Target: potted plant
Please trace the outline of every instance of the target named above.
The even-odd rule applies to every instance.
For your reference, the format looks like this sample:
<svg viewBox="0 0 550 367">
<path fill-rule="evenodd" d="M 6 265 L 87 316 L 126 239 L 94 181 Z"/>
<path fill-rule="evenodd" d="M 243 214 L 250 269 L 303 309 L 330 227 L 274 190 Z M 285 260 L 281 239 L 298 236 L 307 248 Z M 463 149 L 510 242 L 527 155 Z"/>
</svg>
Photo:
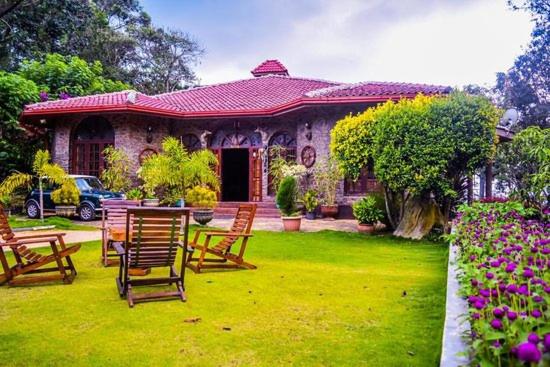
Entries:
<svg viewBox="0 0 550 367">
<path fill-rule="evenodd" d="M 375 224 L 384 217 L 384 214 L 378 207 L 376 200 L 373 196 L 367 196 L 358 201 L 353 204 L 353 213 L 354 217 L 358 220 L 358 231 L 362 233 L 373 233 L 375 229 Z"/>
<path fill-rule="evenodd" d="M 276 195 L 276 204 L 282 214 L 283 227 L 285 231 L 300 231 L 301 217 L 299 212 L 296 207 L 296 201 L 298 188 L 296 178 L 292 176 L 286 176 L 281 182 Z"/>
<path fill-rule="evenodd" d="M 142 200 L 142 206 L 149 207 L 156 207 L 160 206 L 160 201 L 155 195 L 154 191 L 147 191 L 145 194 L 144 198 Z"/>
<path fill-rule="evenodd" d="M 206 187 L 196 186 L 187 192 L 186 198 L 187 202 L 191 204 L 195 208 L 193 211 L 193 217 L 195 221 L 202 225 L 205 225 L 213 219 L 214 210 L 212 209 L 216 206 L 217 200 L 216 193 L 212 190 Z"/>
<path fill-rule="evenodd" d="M 126 192 L 126 198 L 129 200 L 142 200 L 143 198 L 143 193 L 141 189 L 136 187 L 131 189 Z"/>
<path fill-rule="evenodd" d="M 317 193 L 315 190 L 311 189 L 304 194 L 303 200 L 304 206 L 306 210 L 306 219 L 313 220 L 315 219 L 315 211 L 319 203 L 319 201 L 317 197 Z"/>
<path fill-rule="evenodd" d="M 60 216 L 69 217 L 75 215 L 77 206 L 80 204 L 80 193 L 76 185 L 73 181 L 68 181 L 63 184 L 56 190 L 52 191 L 51 196 L 52 201 L 56 204 L 55 211 L 56 209 L 56 215 Z"/>
<path fill-rule="evenodd" d="M 314 177 L 317 188 L 322 198 L 321 212 L 324 217 L 336 218 L 338 211 L 338 206 L 336 202 L 336 195 L 338 186 L 343 178 L 343 173 L 337 162 L 332 158 L 330 157 L 320 161 L 316 165 L 314 171 Z"/>
<path fill-rule="evenodd" d="M 146 158 L 138 171 L 138 175 L 143 181 L 143 189 L 147 196 L 143 204 L 148 205 L 157 202 L 167 205 L 173 205 L 184 198 L 185 193 L 196 186 L 208 187 L 214 190 L 219 190 L 219 180 L 215 168 L 218 163 L 216 156 L 209 150 L 203 149 L 189 153 L 181 141 L 173 137 L 166 137 L 162 143 L 162 151 Z"/>
</svg>

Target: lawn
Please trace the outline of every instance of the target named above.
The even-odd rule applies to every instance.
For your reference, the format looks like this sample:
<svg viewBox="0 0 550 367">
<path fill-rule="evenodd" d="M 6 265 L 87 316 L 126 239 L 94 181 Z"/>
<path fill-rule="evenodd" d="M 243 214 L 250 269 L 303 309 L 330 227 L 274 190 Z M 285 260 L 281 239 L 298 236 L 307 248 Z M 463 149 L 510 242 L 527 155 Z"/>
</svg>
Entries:
<svg viewBox="0 0 550 367">
<path fill-rule="evenodd" d="M 102 268 L 99 262 L 100 246 L 98 242 L 86 243 L 74 258 L 79 274 L 72 285 L 54 285 L 19 288 L 0 287 L 0 364 L 8 366 L 44 365 L 51 366 L 79 365 L 184 366 L 437 366 L 440 352 L 444 313 L 447 247 L 431 243 L 399 240 L 386 236 L 367 237 L 357 234 L 329 231 L 314 233 L 278 233 L 257 231 L 249 246 L 248 261 L 258 265 L 258 270 L 220 272 L 199 274 L 186 272 L 187 302 L 171 301 L 137 304 L 133 310 L 118 296 L 114 280 L 117 268 Z"/>
<path fill-rule="evenodd" d="M 9 223 L 12 228 L 26 228 L 44 226 L 48 226 L 55 225 L 55 229 L 70 230 L 96 230 L 97 228 L 88 225 L 82 224 L 77 224 L 70 220 L 71 219 L 55 216 L 45 217 L 43 222 L 39 219 L 31 219 L 27 217 L 21 216 L 10 216 L 8 219 Z"/>
</svg>

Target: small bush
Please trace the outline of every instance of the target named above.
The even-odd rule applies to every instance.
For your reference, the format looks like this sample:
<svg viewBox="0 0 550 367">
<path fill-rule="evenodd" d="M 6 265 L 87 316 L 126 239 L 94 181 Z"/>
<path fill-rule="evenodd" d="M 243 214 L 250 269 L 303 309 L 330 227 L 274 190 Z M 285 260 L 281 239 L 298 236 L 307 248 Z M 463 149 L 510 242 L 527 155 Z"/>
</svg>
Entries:
<svg viewBox="0 0 550 367">
<path fill-rule="evenodd" d="M 127 199 L 130 200 L 139 200 L 143 199 L 143 195 L 144 197 L 142 190 L 138 188 L 131 188 L 126 194 Z"/>
<path fill-rule="evenodd" d="M 298 216 L 296 205 L 297 187 L 297 180 L 292 176 L 286 176 L 281 182 L 279 188 L 277 192 L 276 199 L 277 206 L 284 216 Z"/>
<path fill-rule="evenodd" d="M 70 181 L 63 184 L 59 189 L 55 190 L 51 193 L 51 197 L 53 202 L 58 205 L 71 205 L 78 206 L 80 202 L 80 193 L 74 182 Z"/>
<path fill-rule="evenodd" d="M 202 208 L 212 208 L 216 205 L 217 201 L 217 197 L 215 192 L 205 187 L 200 186 L 196 186 L 187 192 L 186 199 L 192 206 Z"/>
<path fill-rule="evenodd" d="M 317 207 L 319 203 L 317 191 L 310 189 L 304 195 L 303 200 L 305 208 L 307 212 L 313 212 Z"/>
<path fill-rule="evenodd" d="M 354 217 L 358 220 L 360 224 L 373 224 L 382 219 L 384 216 L 383 212 L 378 208 L 376 198 L 372 196 L 367 196 L 353 204 L 353 213 Z"/>
</svg>

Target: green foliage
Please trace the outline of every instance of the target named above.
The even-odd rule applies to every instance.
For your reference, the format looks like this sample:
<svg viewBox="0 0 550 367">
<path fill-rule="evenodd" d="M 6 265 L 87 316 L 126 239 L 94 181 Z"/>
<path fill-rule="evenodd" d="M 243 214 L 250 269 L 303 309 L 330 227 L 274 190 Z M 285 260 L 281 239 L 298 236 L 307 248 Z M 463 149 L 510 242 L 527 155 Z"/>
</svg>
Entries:
<svg viewBox="0 0 550 367">
<path fill-rule="evenodd" d="M 56 97 L 61 93 L 65 93 L 71 96 L 79 96 L 125 90 L 131 88 L 127 84 L 106 79 L 103 76 L 103 69 L 101 63 L 97 61 L 90 63 L 76 56 L 63 56 L 59 54 L 47 54 L 43 60 L 36 60 L 32 61 L 24 60 L 19 69 L 19 74 L 26 79 L 35 82 L 41 90 L 49 93 Z"/>
<path fill-rule="evenodd" d="M 101 173 L 101 180 L 107 189 L 113 191 L 126 193 L 131 187 L 132 183 L 130 170 L 131 164 L 130 160 L 126 152 L 122 149 L 109 146 L 103 152 L 104 158 L 107 168 Z"/>
<path fill-rule="evenodd" d="M 378 207 L 376 200 L 373 196 L 366 196 L 353 204 L 353 214 L 360 224 L 374 224 L 380 220 L 384 217 L 383 213 Z"/>
<path fill-rule="evenodd" d="M 80 202 L 80 193 L 74 182 L 71 180 L 66 182 L 59 188 L 51 192 L 51 196 L 52 200 L 55 204 L 71 206 L 71 205 L 78 206 Z"/>
<path fill-rule="evenodd" d="M 317 191 L 310 189 L 304 194 L 303 199 L 304 205 L 307 212 L 312 212 L 316 209 L 319 204 L 318 195 Z"/>
<path fill-rule="evenodd" d="M 143 188 L 148 195 L 156 194 L 160 196 L 163 203 L 173 203 L 180 198 L 185 197 L 187 190 L 197 186 L 205 186 L 217 192 L 219 189 L 219 179 L 214 169 L 218 162 L 216 157 L 210 150 L 200 150 L 189 154 L 182 143 L 177 139 L 173 137 L 168 137 L 163 140 L 162 145 L 163 151 L 147 158 L 138 171 L 138 175 L 144 182 Z"/>
<path fill-rule="evenodd" d="M 138 188 L 132 188 L 126 192 L 126 196 L 128 200 L 139 200 L 143 199 L 143 192 Z"/>
<path fill-rule="evenodd" d="M 281 182 L 278 190 L 276 196 L 276 203 L 283 216 L 298 216 L 299 214 L 296 207 L 296 202 L 298 190 L 298 186 L 296 178 L 292 176 L 286 176 Z"/>
<path fill-rule="evenodd" d="M 197 186 L 187 191 L 186 198 L 187 202 L 189 202 L 192 206 L 202 208 L 214 208 L 217 202 L 217 197 L 215 192 L 209 188 L 200 186 Z"/>
<path fill-rule="evenodd" d="M 516 134 L 511 142 L 500 144 L 498 148 L 495 170 L 498 184 L 503 186 L 503 188 L 511 192 L 511 196 L 523 201 L 527 204 L 540 210 L 548 203 L 550 196 L 550 129 L 542 129 L 536 126 L 532 126 Z"/>
<path fill-rule="evenodd" d="M 329 157 L 318 160 L 314 167 L 314 175 L 316 187 L 321 196 L 323 205 L 336 205 L 336 194 L 338 186 L 343 178 L 343 173 L 337 160 L 329 156 Z"/>
<path fill-rule="evenodd" d="M 34 82 L 27 80 L 16 74 L 11 74 L 0 71 L 0 179 L 6 177 L 12 170 L 16 169 L 23 170 L 27 169 L 32 161 L 32 157 L 35 151 L 34 147 L 36 143 L 34 138 L 31 139 L 20 125 L 18 119 L 24 105 L 30 103 L 38 101 L 38 95 L 39 91 Z"/>
<path fill-rule="evenodd" d="M 354 116 L 349 115 L 339 121 L 331 131 L 331 138 L 330 147 L 331 153 L 340 164 L 347 177 L 357 179 L 372 154 L 372 132 L 374 121 L 374 109 L 367 109 L 367 110 Z"/>
</svg>

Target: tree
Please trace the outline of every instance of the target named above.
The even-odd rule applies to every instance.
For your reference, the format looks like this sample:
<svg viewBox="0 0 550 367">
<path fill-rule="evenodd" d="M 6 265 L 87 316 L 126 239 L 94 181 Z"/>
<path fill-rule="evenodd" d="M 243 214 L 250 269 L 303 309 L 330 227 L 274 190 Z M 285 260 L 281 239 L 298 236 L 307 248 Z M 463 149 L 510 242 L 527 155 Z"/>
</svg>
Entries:
<svg viewBox="0 0 550 367">
<path fill-rule="evenodd" d="M 196 82 L 196 77 L 190 66 L 195 64 L 204 51 L 199 46 L 190 36 L 179 30 L 156 28 L 151 26 L 137 29 L 134 33 L 138 43 L 137 52 L 139 56 L 138 61 L 134 67 L 139 70 L 134 81 L 135 85 L 142 91 L 146 93 L 152 93 L 170 92 L 179 89 L 183 89 Z"/>
<path fill-rule="evenodd" d="M 504 190 L 510 192 L 510 195 L 524 202 L 529 206 L 542 210 L 549 203 L 550 195 L 550 129 L 541 129 L 540 127 L 532 126 L 516 134 L 511 142 L 500 144 L 497 150 L 497 156 L 495 168 L 495 174 L 498 184 Z"/>
<path fill-rule="evenodd" d="M 46 54 L 43 60 L 27 61 L 23 61 L 18 71 L 19 75 L 37 84 L 41 91 L 49 92 L 55 99 L 59 96 L 63 98 L 118 91 L 129 89 L 128 85 L 119 81 L 114 81 L 103 77 L 103 71 L 101 63 L 99 61 L 89 64 L 85 61 L 77 56 L 67 57 L 57 54 Z"/>
<path fill-rule="evenodd" d="M 502 104 L 506 107 L 514 107 L 520 111 L 521 116 L 519 128 L 536 125 L 546 128 L 550 126 L 550 3 L 546 0 L 523 0 L 517 1 L 509 0 L 508 5 L 515 10 L 522 10 L 530 12 L 534 27 L 531 34 L 531 40 L 524 53 L 516 59 L 513 66 L 505 73 L 498 73 L 495 90 L 501 95 Z"/>
<path fill-rule="evenodd" d="M 219 179 L 213 167 L 215 167 L 218 163 L 216 156 L 209 150 L 203 149 L 189 154 L 183 144 L 177 139 L 173 137 L 166 137 L 162 143 L 162 152 L 151 156 L 146 159 L 138 171 L 138 175 L 144 182 L 144 190 L 150 195 L 161 193 L 164 198 L 165 203 L 172 204 L 177 200 L 185 197 L 188 190 L 196 186 L 202 186 L 210 188 L 215 191 L 219 191 Z"/>
<path fill-rule="evenodd" d="M 0 7 L 0 11 L 4 10 L 4 16 L 0 18 L 0 66 L 7 70 L 16 70 L 22 61 L 40 59 L 47 53 L 58 53 L 65 56 L 77 56 L 90 63 L 100 61 L 104 69 L 104 76 L 109 79 L 120 80 L 146 93 L 158 93 L 184 87 L 197 80 L 191 68 L 203 52 L 196 41 L 182 31 L 153 27 L 150 16 L 141 8 L 139 0 L 96 0 L 92 1 L 72 0 L 25 0 L 9 7 Z"/>
<path fill-rule="evenodd" d="M 29 174 L 20 172 L 14 172 L 3 181 L 0 185 L 0 196 L 9 196 L 17 189 L 23 187 L 30 188 L 30 187 L 34 178 L 38 181 L 40 196 L 40 212 L 41 220 L 44 221 L 43 204 L 43 186 L 46 181 L 52 184 L 56 184 L 61 186 L 66 185 L 70 187 L 74 186 L 75 184 L 62 167 L 51 162 L 51 158 L 49 152 L 44 150 L 39 150 L 35 156 L 32 169 L 33 174 Z"/>
<path fill-rule="evenodd" d="M 499 112 L 487 99 L 456 92 L 446 97 L 427 97 L 421 95 L 412 100 L 403 99 L 398 102 L 389 101 L 355 116 L 351 116 L 339 121 L 332 132 L 331 150 L 347 173 L 355 177 L 372 157 L 374 161 L 374 169 L 377 179 L 384 187 L 388 215 L 395 230 L 394 235 L 410 238 L 422 238 L 436 225 L 446 225 L 450 212 L 462 187 L 464 178 L 478 169 L 494 155 L 495 133 Z"/>
<path fill-rule="evenodd" d="M 36 137 L 30 137 L 27 132 L 19 125 L 18 118 L 23 106 L 28 103 L 37 102 L 39 90 L 35 83 L 15 74 L 0 72 L 0 178 L 6 177 L 12 170 L 17 169 L 25 170 L 30 167 L 35 150 L 33 149 L 37 144 Z M 21 143 L 23 140 L 25 144 Z"/>
</svg>

